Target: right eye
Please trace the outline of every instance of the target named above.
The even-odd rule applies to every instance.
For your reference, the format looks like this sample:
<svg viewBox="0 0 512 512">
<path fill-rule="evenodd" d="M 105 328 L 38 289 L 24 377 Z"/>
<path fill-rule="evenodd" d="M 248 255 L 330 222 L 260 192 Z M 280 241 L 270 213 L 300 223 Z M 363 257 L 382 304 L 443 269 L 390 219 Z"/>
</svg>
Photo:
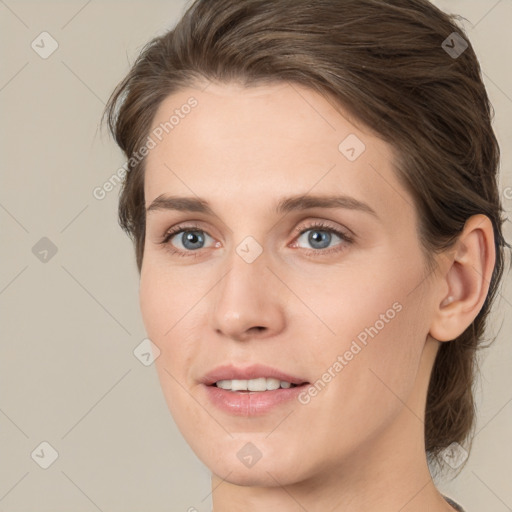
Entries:
<svg viewBox="0 0 512 512">
<path fill-rule="evenodd" d="M 204 231 L 194 226 L 176 226 L 167 231 L 161 243 L 167 246 L 171 253 L 180 255 L 181 256 L 188 256 L 193 254 L 186 254 L 188 253 L 193 253 L 204 248 L 208 238 L 213 241 L 215 240 Z"/>
</svg>

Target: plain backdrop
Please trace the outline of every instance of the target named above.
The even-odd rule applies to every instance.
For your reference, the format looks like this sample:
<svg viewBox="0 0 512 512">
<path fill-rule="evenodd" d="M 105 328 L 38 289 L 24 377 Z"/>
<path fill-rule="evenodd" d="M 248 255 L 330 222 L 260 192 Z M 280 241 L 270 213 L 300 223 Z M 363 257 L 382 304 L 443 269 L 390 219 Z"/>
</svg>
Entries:
<svg viewBox="0 0 512 512">
<path fill-rule="evenodd" d="M 133 353 L 145 337 L 138 304 L 138 276 L 131 244 L 116 222 L 118 187 L 99 201 L 92 193 L 124 164 L 123 156 L 99 125 L 104 103 L 148 40 L 172 27 L 186 6 L 182 0 L 152 1 L 42 1 L 0 0 L 1 67 L 0 76 L 1 138 L 1 168 L 0 209 L 1 237 L 0 296 L 1 317 L 0 386 L 0 512 L 84 512 L 187 511 L 191 506 L 200 511 L 210 511 L 210 474 L 187 446 L 173 422 L 162 395 L 154 366 L 145 366 Z M 506 276 L 488 334 L 497 337 L 493 347 L 482 355 L 482 375 L 478 385 L 478 425 L 472 453 L 464 470 L 457 477 L 439 484 L 442 490 L 465 505 L 468 511 L 512 511 L 512 453 L 510 439 L 512 423 L 512 385 L 511 371 L 512 297 Z M 510 63 L 512 0 L 436 0 L 438 7 L 465 16 L 464 25 L 479 57 L 495 112 L 495 127 L 502 149 L 501 189 L 506 210 L 512 209 L 512 70 Z M 504 230 L 510 242 L 512 230 L 508 221 Z M 47 470 L 40 467 L 56 457 Z"/>
</svg>

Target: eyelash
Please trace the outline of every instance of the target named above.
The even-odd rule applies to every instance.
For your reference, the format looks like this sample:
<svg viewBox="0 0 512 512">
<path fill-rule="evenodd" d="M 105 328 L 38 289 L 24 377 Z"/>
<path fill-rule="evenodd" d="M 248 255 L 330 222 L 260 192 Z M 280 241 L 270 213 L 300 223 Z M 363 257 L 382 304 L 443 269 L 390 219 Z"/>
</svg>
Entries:
<svg viewBox="0 0 512 512">
<path fill-rule="evenodd" d="M 353 243 L 353 238 L 337 229 L 325 223 L 316 221 L 306 227 L 298 227 L 293 230 L 297 234 L 296 238 L 309 231 L 314 230 L 327 232 L 335 235 L 342 239 L 340 243 L 331 248 L 325 249 L 305 249 L 307 255 L 324 255 L 345 250 L 345 245 Z M 207 233 L 197 225 L 179 225 L 172 228 L 165 233 L 163 239 L 158 243 L 166 246 L 166 248 L 171 254 L 183 257 L 199 257 L 201 250 L 187 251 L 182 251 L 175 248 L 169 243 L 173 237 L 181 233 L 198 231 L 203 233 Z"/>
<path fill-rule="evenodd" d="M 333 247 L 326 249 L 303 249 L 306 255 L 311 256 L 309 255 L 323 256 L 329 254 L 341 252 L 345 250 L 345 246 L 353 243 L 354 239 L 345 233 L 321 221 L 316 221 L 304 227 L 298 227 L 293 231 L 297 234 L 296 238 L 309 231 L 317 230 L 318 231 L 323 231 L 338 236 L 341 240 L 341 242 Z"/>
<path fill-rule="evenodd" d="M 172 228 L 166 232 L 163 238 L 159 243 L 165 246 L 168 251 L 173 255 L 176 255 L 182 257 L 195 257 L 199 256 L 200 251 L 189 251 L 183 252 L 175 248 L 169 243 L 173 236 L 185 232 L 193 231 L 197 231 L 204 232 L 198 225 L 193 224 L 185 226 L 179 225 Z"/>
</svg>

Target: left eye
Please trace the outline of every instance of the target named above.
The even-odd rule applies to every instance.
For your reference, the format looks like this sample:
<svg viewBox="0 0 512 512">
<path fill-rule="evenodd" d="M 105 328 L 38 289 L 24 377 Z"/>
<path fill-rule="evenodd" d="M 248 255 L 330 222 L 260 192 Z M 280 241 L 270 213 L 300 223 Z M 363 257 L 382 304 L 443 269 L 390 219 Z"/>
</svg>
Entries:
<svg viewBox="0 0 512 512">
<path fill-rule="evenodd" d="M 315 249 L 324 249 L 328 248 L 333 240 L 333 238 L 337 238 L 341 242 L 345 237 L 340 233 L 330 228 L 311 228 L 302 232 L 302 234 L 297 238 L 297 242 L 304 241 L 311 247 Z"/>
</svg>

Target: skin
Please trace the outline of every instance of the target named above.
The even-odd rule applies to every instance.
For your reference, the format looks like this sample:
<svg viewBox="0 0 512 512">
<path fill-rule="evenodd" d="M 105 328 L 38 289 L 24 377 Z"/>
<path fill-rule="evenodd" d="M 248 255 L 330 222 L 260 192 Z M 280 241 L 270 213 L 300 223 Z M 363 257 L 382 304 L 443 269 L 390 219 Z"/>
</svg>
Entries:
<svg viewBox="0 0 512 512">
<path fill-rule="evenodd" d="M 147 207 L 162 194 L 200 198 L 208 202 L 215 214 L 158 209 L 147 212 L 147 229 L 140 285 L 140 305 L 147 334 L 161 352 L 155 362 L 163 392 L 174 420 L 191 448 L 211 471 L 214 512 L 279 510 L 286 511 L 407 512 L 452 510 L 431 482 L 424 450 L 424 410 L 428 381 L 438 347 L 462 333 L 482 308 L 495 260 L 492 224 L 482 214 L 469 219 L 455 249 L 439 256 L 435 271 L 428 274 L 416 230 L 417 218 L 412 199 L 395 178 L 393 148 L 317 93 L 303 87 L 282 83 L 246 88 L 238 84 L 211 84 L 184 89 L 163 100 L 152 124 L 156 128 L 193 95 L 199 104 L 147 155 L 144 193 Z M 263 363 L 313 383 L 325 373 L 366 327 L 372 326 L 397 302 L 402 308 L 354 358 L 306 405 L 293 400 L 260 417 L 236 417 L 220 410 L 208 401 L 199 380 L 207 372 L 228 361 L 240 366 Z M 317 208 L 276 215 L 273 207 L 283 196 L 345 194 L 368 204 L 377 214 L 343 208 Z M 298 235 L 318 220 L 354 237 L 352 243 L 333 236 L 326 251 L 308 243 L 308 234 Z M 205 242 L 201 249 L 186 249 L 180 233 L 165 245 L 160 243 L 170 228 L 191 223 L 203 231 Z M 355 134 L 367 147 L 355 161 L 349 161 L 337 147 L 350 134 Z M 253 236 L 264 252 L 249 264 L 235 250 L 247 236 Z M 248 469 L 236 454 L 249 441 L 262 453 L 261 459 Z M 186 255 L 171 254 L 170 246 Z"/>
</svg>

